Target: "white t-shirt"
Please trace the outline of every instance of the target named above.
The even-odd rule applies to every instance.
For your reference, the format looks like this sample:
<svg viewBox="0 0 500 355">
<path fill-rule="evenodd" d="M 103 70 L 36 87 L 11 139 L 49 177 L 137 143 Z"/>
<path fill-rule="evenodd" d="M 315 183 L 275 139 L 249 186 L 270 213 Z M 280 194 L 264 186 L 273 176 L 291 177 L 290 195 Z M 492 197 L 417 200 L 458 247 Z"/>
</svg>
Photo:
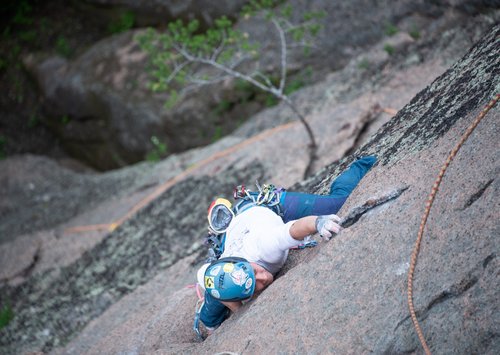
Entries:
<svg viewBox="0 0 500 355">
<path fill-rule="evenodd" d="M 236 216 L 231 222 L 226 232 L 226 237 L 224 251 L 220 258 L 232 256 L 244 258 L 250 262 L 255 262 L 263 267 L 274 275 L 281 269 L 287 258 L 289 249 L 302 243 L 302 241 L 295 240 L 291 236 L 289 230 L 291 226 L 295 221 L 291 221 L 285 224 L 278 215 L 268 208 L 259 206 L 255 206 Z"/>
</svg>

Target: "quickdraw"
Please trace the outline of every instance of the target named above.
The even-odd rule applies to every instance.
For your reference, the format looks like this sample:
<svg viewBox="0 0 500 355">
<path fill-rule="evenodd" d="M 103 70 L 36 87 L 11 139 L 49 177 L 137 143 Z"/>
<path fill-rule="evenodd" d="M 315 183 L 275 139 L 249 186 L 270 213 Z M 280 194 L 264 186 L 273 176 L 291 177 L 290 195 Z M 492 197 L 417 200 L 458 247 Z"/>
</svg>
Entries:
<svg viewBox="0 0 500 355">
<path fill-rule="evenodd" d="M 299 245 L 295 247 L 289 248 L 292 249 L 302 249 L 309 248 L 317 246 L 318 242 L 315 240 L 310 236 L 307 237 L 303 239 L 305 240 Z"/>
<path fill-rule="evenodd" d="M 282 217 L 282 212 L 280 206 L 281 193 L 286 190 L 279 188 L 272 184 L 264 184 L 261 186 L 256 180 L 256 184 L 258 191 L 253 191 L 246 189 L 244 185 L 237 186 L 234 190 L 233 195 L 236 200 L 241 200 L 235 205 L 233 209 L 236 215 L 237 215 L 255 206 L 264 206 L 269 208 Z"/>
</svg>

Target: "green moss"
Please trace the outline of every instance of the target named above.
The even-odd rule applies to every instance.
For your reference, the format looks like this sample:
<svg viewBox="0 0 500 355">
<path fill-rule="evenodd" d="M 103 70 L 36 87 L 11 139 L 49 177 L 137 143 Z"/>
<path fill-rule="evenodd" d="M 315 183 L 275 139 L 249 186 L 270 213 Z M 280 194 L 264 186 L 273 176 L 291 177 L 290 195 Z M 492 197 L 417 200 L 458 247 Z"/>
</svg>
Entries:
<svg viewBox="0 0 500 355">
<path fill-rule="evenodd" d="M 216 126 L 215 129 L 214 133 L 212 137 L 212 141 L 214 142 L 222 138 L 223 134 L 223 130 L 221 126 Z"/>
<path fill-rule="evenodd" d="M 361 60 L 358 64 L 358 68 L 362 70 L 367 70 L 369 68 L 369 64 L 370 64 L 368 60 L 368 59 L 365 58 Z"/>
<path fill-rule="evenodd" d="M 420 39 L 421 35 L 419 30 L 418 29 L 414 27 L 415 28 L 413 28 L 409 31 L 409 35 L 415 40 L 416 40 Z"/>
<path fill-rule="evenodd" d="M 9 305 L 4 305 L 0 310 L 0 329 L 2 329 L 7 326 L 14 317 L 14 313 L 12 309 Z"/>
<path fill-rule="evenodd" d="M 394 24 L 390 23 L 386 23 L 384 30 L 384 33 L 388 36 L 392 36 L 399 32 L 399 30 Z"/>
<path fill-rule="evenodd" d="M 150 139 L 153 145 L 153 149 L 146 155 L 146 160 L 152 162 L 157 162 L 167 155 L 168 151 L 167 145 L 159 140 L 156 136 L 152 136 Z"/>
<path fill-rule="evenodd" d="M 395 49 L 392 45 L 388 44 L 386 44 L 384 45 L 384 49 L 389 55 L 393 55 L 395 53 Z"/>
</svg>

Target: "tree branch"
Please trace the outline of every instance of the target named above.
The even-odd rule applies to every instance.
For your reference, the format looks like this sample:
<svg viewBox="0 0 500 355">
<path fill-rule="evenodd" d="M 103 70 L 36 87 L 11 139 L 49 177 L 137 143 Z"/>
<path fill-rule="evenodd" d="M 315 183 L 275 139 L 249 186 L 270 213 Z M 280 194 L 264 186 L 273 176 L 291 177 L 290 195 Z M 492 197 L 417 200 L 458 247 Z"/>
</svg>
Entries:
<svg viewBox="0 0 500 355">
<path fill-rule="evenodd" d="M 165 81 L 167 84 L 171 82 L 179 73 L 181 70 L 189 64 L 190 64 L 189 61 L 186 61 L 180 64 L 175 64 L 174 69 L 170 74 L 165 80 Z"/>
<path fill-rule="evenodd" d="M 273 19 L 272 21 L 276 28 L 278 32 L 280 37 L 281 49 L 281 75 L 280 84 L 278 89 L 280 93 L 282 93 L 284 89 L 286 81 L 286 69 L 287 61 L 286 63 L 287 51 L 287 45 L 286 41 L 285 34 L 279 23 L 276 19 Z"/>
<path fill-rule="evenodd" d="M 223 31 L 220 45 L 215 49 L 210 59 L 216 61 L 223 50 L 225 46 L 225 41 L 227 37 L 225 31 L 224 33 Z"/>
</svg>

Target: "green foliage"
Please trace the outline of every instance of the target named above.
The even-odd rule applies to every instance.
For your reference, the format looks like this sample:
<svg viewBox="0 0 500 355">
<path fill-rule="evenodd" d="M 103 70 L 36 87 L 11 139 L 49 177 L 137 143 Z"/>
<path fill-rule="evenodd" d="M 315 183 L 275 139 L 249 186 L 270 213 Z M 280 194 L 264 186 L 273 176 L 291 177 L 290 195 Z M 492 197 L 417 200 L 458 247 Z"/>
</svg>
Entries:
<svg viewBox="0 0 500 355">
<path fill-rule="evenodd" d="M 71 121 L 71 118 L 67 115 L 65 115 L 61 117 L 61 124 L 66 125 Z"/>
<path fill-rule="evenodd" d="M 214 112 L 216 115 L 220 115 L 224 113 L 229 111 L 232 106 L 233 106 L 231 102 L 223 99 L 224 100 L 220 100 L 214 110 Z"/>
<path fill-rule="evenodd" d="M 395 53 L 395 49 L 392 45 L 388 44 L 386 44 L 384 45 L 384 49 L 389 55 L 393 55 Z"/>
<path fill-rule="evenodd" d="M 113 34 L 120 33 L 129 30 L 134 27 L 135 21 L 135 15 L 133 12 L 129 11 L 125 11 L 115 20 L 110 23 L 108 27 L 108 32 L 112 33 Z"/>
<path fill-rule="evenodd" d="M 171 109 L 175 106 L 179 99 L 179 95 L 177 91 L 175 90 L 171 90 L 169 94 L 169 96 L 164 106 L 167 109 Z"/>
<path fill-rule="evenodd" d="M 34 30 L 26 30 L 28 31 L 23 31 L 19 33 L 19 38 L 23 41 L 28 43 L 32 43 L 36 40 L 37 36 L 37 32 Z"/>
<path fill-rule="evenodd" d="M 276 105 L 280 102 L 279 101 L 274 95 L 270 94 L 267 94 L 265 98 L 265 106 L 267 107 L 271 107 Z"/>
<path fill-rule="evenodd" d="M 157 31 L 151 28 L 136 36 L 136 40 L 149 57 L 149 65 L 148 69 L 151 79 L 148 87 L 154 92 L 169 92 L 164 107 L 169 110 L 174 107 L 183 93 L 195 87 L 207 84 L 218 84 L 228 77 L 236 78 L 236 90 L 241 91 L 236 102 L 221 101 L 214 110 L 217 115 L 229 111 L 233 105 L 242 103 L 255 96 L 255 90 L 262 90 L 266 92 L 265 105 L 275 105 L 280 99 L 304 86 L 307 81 L 298 77 L 288 84 L 285 77 L 277 79 L 270 74 L 246 68 L 240 64 L 251 59 L 258 59 L 260 50 L 258 40 L 250 39 L 250 34 L 234 28 L 233 22 L 225 16 L 215 20 L 211 28 L 202 30 L 197 19 L 187 22 L 180 19 L 170 22 L 163 31 Z M 323 27 L 318 21 L 326 16 L 325 11 L 316 11 L 298 14 L 293 12 L 293 7 L 281 0 L 250 0 L 244 8 L 242 14 L 246 17 L 251 16 L 258 16 L 274 23 L 278 32 L 284 35 L 284 43 L 278 43 L 277 48 L 293 43 L 297 46 L 303 46 L 306 53 L 312 44 L 313 37 L 317 36 Z M 274 7 L 284 4 L 277 11 Z M 206 66 L 213 69 L 205 71 Z M 213 139 L 217 139 L 218 130 Z"/>
<path fill-rule="evenodd" d="M 147 154 L 146 159 L 148 161 L 152 162 L 156 162 L 160 161 L 163 157 L 167 155 L 168 149 L 167 150 L 167 145 L 159 140 L 156 136 L 152 136 L 150 139 L 152 144 L 153 144 L 153 149 Z"/>
<path fill-rule="evenodd" d="M 17 7 L 16 12 L 12 20 L 13 24 L 24 25 L 30 25 L 33 23 L 33 19 L 29 16 L 32 10 L 32 8 L 28 1 L 24 0 L 18 3 Z"/>
<path fill-rule="evenodd" d="M 399 30 L 394 24 L 390 23 L 386 23 L 384 30 L 385 34 L 388 36 L 392 36 L 398 33 L 399 31 Z"/>
<path fill-rule="evenodd" d="M 365 58 L 361 60 L 358 64 L 358 68 L 364 70 L 368 69 L 369 68 L 369 64 L 370 64 L 368 60 L 368 59 Z"/>
<path fill-rule="evenodd" d="M 50 29 L 49 20 L 45 17 L 41 17 L 39 23 L 39 29 L 40 33 L 46 35 L 48 34 Z"/>
<path fill-rule="evenodd" d="M 414 27 L 409 31 L 409 35 L 415 40 L 416 40 L 420 39 L 421 35 L 419 30 L 417 29 L 419 28 Z"/>
<path fill-rule="evenodd" d="M 308 81 L 309 83 L 313 74 L 313 70 L 311 66 L 309 66 L 305 68 L 300 72 L 294 76 L 292 80 L 291 79 L 284 89 L 284 94 L 289 95 L 307 85 Z"/>
<path fill-rule="evenodd" d="M 215 142 L 223 137 L 223 129 L 220 125 L 216 125 L 214 133 L 212 137 L 212 142 Z"/>
<path fill-rule="evenodd" d="M 65 57 L 69 57 L 70 56 L 72 51 L 67 40 L 64 36 L 59 36 L 56 41 L 56 50 L 58 54 Z"/>
<path fill-rule="evenodd" d="M 31 128 L 35 128 L 40 122 L 40 121 L 36 114 L 33 113 L 30 117 L 28 123 L 28 127 Z"/>
<path fill-rule="evenodd" d="M 255 89 L 252 84 L 247 81 L 241 79 L 237 79 L 235 83 L 236 90 L 249 94 L 251 94 L 253 93 Z"/>
<path fill-rule="evenodd" d="M 12 309 L 9 305 L 4 305 L 0 310 L 0 330 L 7 326 L 14 317 L 14 313 Z"/>
<path fill-rule="evenodd" d="M 1 135 L 0 136 L 0 159 L 2 159 L 6 158 L 6 156 L 5 147 L 7 142 L 7 138 L 5 136 Z"/>
</svg>

